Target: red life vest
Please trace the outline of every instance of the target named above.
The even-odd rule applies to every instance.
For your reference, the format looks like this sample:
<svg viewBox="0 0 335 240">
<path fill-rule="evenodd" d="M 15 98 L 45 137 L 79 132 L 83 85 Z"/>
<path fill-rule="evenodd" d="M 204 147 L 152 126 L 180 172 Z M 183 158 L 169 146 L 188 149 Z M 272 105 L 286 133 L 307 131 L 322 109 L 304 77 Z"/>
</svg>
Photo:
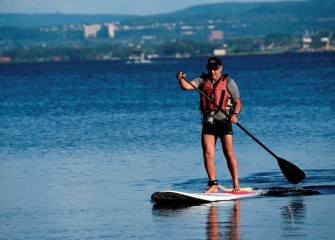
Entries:
<svg viewBox="0 0 335 240">
<path fill-rule="evenodd" d="M 203 84 L 203 88 L 202 89 L 205 94 L 214 101 L 214 103 L 220 107 L 224 112 L 227 108 L 228 101 L 230 97 L 229 91 L 228 91 L 227 87 L 228 75 L 223 75 L 223 76 L 213 84 L 209 79 L 204 78 Z M 203 112 L 214 111 L 218 111 L 218 109 L 205 97 L 201 95 L 200 104 L 200 110 Z"/>
</svg>

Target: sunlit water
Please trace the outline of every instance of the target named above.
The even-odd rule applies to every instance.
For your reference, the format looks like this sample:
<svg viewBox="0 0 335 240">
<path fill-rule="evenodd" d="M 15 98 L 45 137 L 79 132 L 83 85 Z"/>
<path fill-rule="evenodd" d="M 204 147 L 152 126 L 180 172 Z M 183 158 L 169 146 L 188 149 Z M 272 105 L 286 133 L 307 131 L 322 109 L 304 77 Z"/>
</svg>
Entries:
<svg viewBox="0 0 335 240">
<path fill-rule="evenodd" d="M 207 178 L 203 167 L 200 142 L 200 115 L 198 110 L 199 98 L 197 92 L 187 92 L 180 90 L 175 75 L 177 71 L 184 71 L 190 79 L 205 70 L 206 58 L 156 61 L 150 64 L 128 64 L 120 62 L 42 63 L 0 64 L 0 71 L 0 239 L 11 239 L 218 239 L 332 239 L 335 233 L 334 224 L 335 165 L 334 156 L 334 118 L 335 54 L 318 53 L 314 54 L 297 54 L 227 57 L 223 58 L 224 69 L 238 84 L 243 103 L 243 110 L 239 119 L 241 124 L 279 156 L 295 164 L 305 171 L 306 178 L 300 187 L 320 194 L 304 195 L 286 194 L 279 196 L 266 196 L 237 201 L 176 208 L 157 206 L 149 199 L 153 192 L 168 189 L 198 192 L 206 187 Z M 275 159 L 242 131 L 235 126 L 235 149 L 239 162 L 241 185 L 263 189 L 288 189 L 292 187 L 283 176 Z M 226 165 L 218 145 L 216 157 L 218 179 L 222 185 L 230 187 L 231 183 Z"/>
</svg>

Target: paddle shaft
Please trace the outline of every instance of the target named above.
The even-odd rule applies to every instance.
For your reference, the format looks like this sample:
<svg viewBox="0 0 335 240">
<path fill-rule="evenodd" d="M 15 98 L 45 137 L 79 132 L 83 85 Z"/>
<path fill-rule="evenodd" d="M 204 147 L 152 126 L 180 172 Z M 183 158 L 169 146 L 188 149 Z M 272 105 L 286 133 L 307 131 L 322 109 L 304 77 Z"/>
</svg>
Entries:
<svg viewBox="0 0 335 240">
<path fill-rule="evenodd" d="M 266 146 L 254 136 L 246 129 L 239 123 L 237 121 L 236 125 L 248 135 L 254 140 L 268 152 L 274 157 L 277 159 L 279 159 L 279 157 L 274 153 Z M 208 96 L 203 92 L 197 88 L 194 84 L 184 77 L 183 79 L 189 84 L 203 96 L 213 104 L 216 108 L 227 116 L 227 118 L 231 117 L 224 111 Z"/>
</svg>

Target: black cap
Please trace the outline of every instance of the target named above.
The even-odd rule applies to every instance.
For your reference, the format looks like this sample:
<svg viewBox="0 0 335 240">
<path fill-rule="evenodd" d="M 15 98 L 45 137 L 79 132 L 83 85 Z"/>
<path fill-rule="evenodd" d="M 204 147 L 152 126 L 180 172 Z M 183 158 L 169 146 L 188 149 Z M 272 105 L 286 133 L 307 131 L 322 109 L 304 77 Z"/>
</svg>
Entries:
<svg viewBox="0 0 335 240">
<path fill-rule="evenodd" d="M 208 59 L 207 68 L 208 69 L 217 69 L 221 67 L 222 66 L 221 64 L 221 60 L 219 58 L 215 57 L 212 57 Z"/>
</svg>

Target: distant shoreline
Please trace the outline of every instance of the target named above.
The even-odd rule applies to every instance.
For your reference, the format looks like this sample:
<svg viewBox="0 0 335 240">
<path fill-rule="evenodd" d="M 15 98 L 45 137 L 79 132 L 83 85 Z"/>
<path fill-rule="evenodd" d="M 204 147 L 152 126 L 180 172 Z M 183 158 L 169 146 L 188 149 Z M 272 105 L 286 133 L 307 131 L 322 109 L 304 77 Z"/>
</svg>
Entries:
<svg viewBox="0 0 335 240">
<path fill-rule="evenodd" d="M 101 59 L 88 59 L 78 60 L 72 59 L 74 60 L 53 59 L 41 61 L 37 60 L 8 60 L 2 61 L 0 57 L 0 64 L 4 64 L 27 63 L 47 63 L 70 62 L 126 62 L 130 60 L 126 58 Z M 249 52 L 229 53 L 229 54 L 217 56 L 217 57 L 221 58 L 238 56 L 267 55 L 273 55 L 296 54 L 307 54 L 330 53 L 335 53 L 335 51 L 331 50 L 333 51 L 269 51 Z M 173 56 L 166 56 L 149 59 L 153 62 L 156 60 L 158 61 L 162 60 L 177 59 L 182 59 L 197 58 L 213 56 L 209 54 L 207 55 L 182 56 L 175 57 Z M 151 64 L 149 63 L 142 63 L 145 64 Z M 141 63 L 136 63 L 139 64 L 143 64 Z"/>
</svg>

